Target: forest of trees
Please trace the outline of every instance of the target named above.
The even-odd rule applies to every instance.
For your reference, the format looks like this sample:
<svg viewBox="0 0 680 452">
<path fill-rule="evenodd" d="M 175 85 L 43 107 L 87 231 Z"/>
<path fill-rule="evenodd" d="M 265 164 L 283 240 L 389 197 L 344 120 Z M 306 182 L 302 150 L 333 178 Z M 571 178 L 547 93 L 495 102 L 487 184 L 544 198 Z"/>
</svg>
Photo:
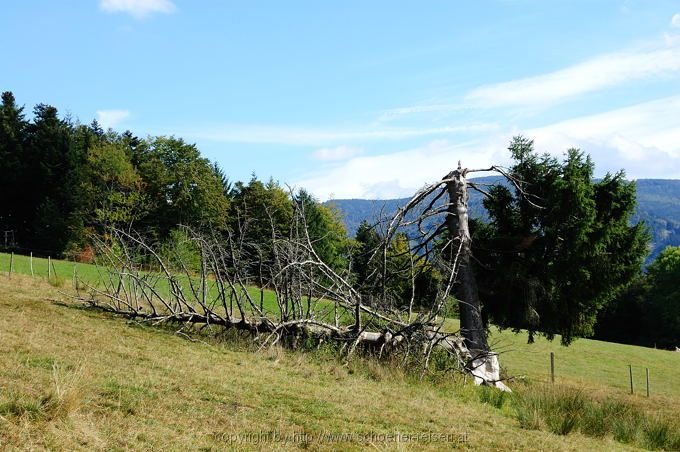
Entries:
<svg viewBox="0 0 680 452">
<path fill-rule="evenodd" d="M 139 138 L 128 132 L 104 131 L 96 121 L 86 125 L 68 117 L 61 117 L 56 108 L 45 104 L 35 106 L 31 118 L 10 92 L 3 92 L 0 111 L 0 232 L 12 231 L 0 238 L 6 249 L 83 260 L 92 259 L 92 237 L 106 241 L 112 228 L 135 230 L 158 246 L 176 253 L 186 241 L 184 226 L 221 235 L 240 228 L 244 218 L 248 218 L 247 237 L 242 238 L 247 253 L 258 253 L 274 228 L 285 236 L 296 208 L 303 206 L 307 230 L 319 258 L 334 269 L 345 269 L 368 306 L 373 295 L 388 293 L 397 307 L 410 303 L 424 306 L 434 295 L 442 276 L 423 259 L 414 259 L 407 234 L 397 233 L 388 250 L 396 269 L 380 268 L 369 257 L 382 238 L 379 230 L 364 221 L 353 238 L 349 238 L 338 209 L 317 202 L 305 189 L 290 191 L 271 179 L 263 181 L 254 176 L 247 182 L 231 181 L 223 169 L 201 156 L 196 146 L 173 136 Z M 581 153 L 571 151 L 564 163 L 534 154 L 529 141 L 514 140 L 516 163 L 512 174 L 530 182 L 550 208 L 538 208 L 500 184 L 491 189 L 484 205 L 490 216 L 487 223 L 472 223 L 473 246 L 486 322 L 548 335 L 561 334 L 564 342 L 595 333 L 599 338 L 662 346 L 678 345 L 680 330 L 680 297 L 674 284 L 680 277 L 680 254 L 673 247 L 662 253 L 645 274 L 642 267 L 648 239 L 643 225 L 628 225 L 635 206 L 635 184 L 624 181 L 623 172 L 594 183 L 592 162 Z M 412 285 L 404 283 L 403 269 L 419 265 Z M 633 335 L 625 329 L 632 319 L 645 319 Z M 372 277 L 383 271 L 383 279 Z"/>
<path fill-rule="evenodd" d="M 340 265 L 349 245 L 341 220 L 333 209 L 321 205 L 306 192 L 290 193 L 273 180 L 261 181 L 254 175 L 250 181 L 232 183 L 218 165 L 202 157 L 196 146 L 176 137 L 157 137 L 139 138 L 128 132 L 104 131 L 95 120 L 89 126 L 58 115 L 57 108 L 40 103 L 33 109 L 33 118 L 29 118 L 10 92 L 4 92 L 0 109 L 0 192 L 2 196 L 0 229 L 11 232 L 9 245 L 43 255 L 77 258 L 86 250 L 92 234 L 104 236 L 108 229 L 133 227 L 158 243 L 175 240 L 179 225 L 219 231 L 233 226 L 238 220 L 238 212 L 246 208 L 268 228 L 270 217 L 282 227 L 290 221 L 293 202 L 309 203 L 311 228 L 319 237 L 319 251 L 327 260 Z"/>
<path fill-rule="evenodd" d="M 680 247 L 670 247 L 664 249 L 661 253 L 649 266 L 646 273 L 639 273 L 619 295 L 598 314 L 594 337 L 601 340 L 671 349 L 680 346 L 680 278 Z"/>
<path fill-rule="evenodd" d="M 0 117 L 0 180 L 3 207 L 0 213 L 0 225 L 3 230 L 12 230 L 16 246 L 41 254 L 75 257 L 86 248 L 89 233 L 105 234 L 107 227 L 132 224 L 153 234 L 160 240 L 168 238 L 177 224 L 222 226 L 229 206 L 229 199 L 216 168 L 200 155 L 196 147 L 174 137 L 138 138 L 127 132 L 121 134 L 103 130 L 95 120 L 89 126 L 59 115 L 56 108 L 43 104 L 36 105 L 30 120 L 9 91 L 2 94 Z"/>
<path fill-rule="evenodd" d="M 106 240 L 109 230 L 116 229 L 133 229 L 171 256 L 179 252 L 188 263 L 194 260 L 191 247 L 186 246 L 185 227 L 219 233 L 239 229 L 241 220 L 248 218 L 247 236 L 243 238 L 246 248 L 262 245 L 271 234 L 272 226 L 283 235 L 288 234 L 295 205 L 303 205 L 309 233 L 320 258 L 335 269 L 354 267 L 352 273 L 358 279 L 366 270 L 361 268 L 367 252 L 365 244 L 349 238 L 338 210 L 322 204 L 303 188 L 293 192 L 271 179 L 263 181 L 254 176 L 247 182 L 231 181 L 221 167 L 202 157 L 196 146 L 176 137 L 136 137 L 130 132 L 104 131 L 96 121 L 86 125 L 70 118 L 61 118 L 56 108 L 43 104 L 36 105 L 31 119 L 10 92 L 3 92 L 0 110 L 0 232 L 12 231 L 0 245 L 9 250 L 86 261 L 92 258 L 92 239 L 96 237 Z M 397 299 L 410 297 L 395 279 L 388 289 Z"/>
</svg>

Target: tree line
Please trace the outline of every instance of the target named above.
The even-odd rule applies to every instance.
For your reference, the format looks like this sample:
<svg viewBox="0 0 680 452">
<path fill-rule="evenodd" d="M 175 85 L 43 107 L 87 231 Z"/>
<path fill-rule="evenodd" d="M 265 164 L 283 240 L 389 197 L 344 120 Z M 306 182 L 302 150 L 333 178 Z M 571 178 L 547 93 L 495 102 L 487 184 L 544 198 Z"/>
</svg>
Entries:
<svg viewBox="0 0 680 452">
<path fill-rule="evenodd" d="M 646 272 L 637 274 L 627 286 L 598 315 L 594 338 L 607 341 L 672 349 L 680 346 L 680 247 L 669 246 L 664 249 L 649 266 Z"/>
<path fill-rule="evenodd" d="M 87 125 L 67 117 L 60 117 L 56 108 L 41 103 L 33 109 L 33 117 L 28 119 L 23 107 L 18 106 L 11 92 L 4 92 L 0 109 L 0 192 L 3 198 L 0 213 L 0 228 L 13 232 L 16 245 L 26 249 L 66 257 L 75 257 L 85 249 L 92 234 L 103 236 L 110 227 L 124 228 L 131 226 L 158 242 L 171 240 L 179 225 L 220 231 L 235 225 L 242 209 L 254 210 L 262 223 L 273 221 L 282 227 L 290 221 L 293 201 L 309 203 L 315 232 L 324 237 L 319 246 L 330 261 L 338 258 L 344 237 L 341 220 L 335 212 L 317 202 L 306 191 L 299 191 L 294 197 L 274 180 L 261 181 L 254 174 L 250 181 L 232 183 L 218 165 L 202 157 L 196 146 L 173 136 L 139 138 L 130 132 L 104 131 L 96 120 Z M 255 235 L 263 231 L 251 228 Z"/>
<path fill-rule="evenodd" d="M 179 223 L 217 225 L 229 207 L 229 200 L 216 170 L 207 160 L 202 158 L 195 146 L 173 137 L 152 137 L 141 139 L 128 132 L 104 131 L 96 121 L 86 125 L 67 117 L 60 117 L 56 108 L 45 104 L 34 106 L 32 119 L 27 119 L 23 108 L 17 105 L 12 93 L 6 91 L 2 96 L 0 136 L 0 169 L 4 208 L 0 213 L 0 223 L 4 230 L 13 230 L 17 245 L 38 252 L 72 257 L 82 251 L 90 233 L 104 234 L 108 226 L 134 223 L 160 239 L 168 237 L 171 230 Z"/>
</svg>

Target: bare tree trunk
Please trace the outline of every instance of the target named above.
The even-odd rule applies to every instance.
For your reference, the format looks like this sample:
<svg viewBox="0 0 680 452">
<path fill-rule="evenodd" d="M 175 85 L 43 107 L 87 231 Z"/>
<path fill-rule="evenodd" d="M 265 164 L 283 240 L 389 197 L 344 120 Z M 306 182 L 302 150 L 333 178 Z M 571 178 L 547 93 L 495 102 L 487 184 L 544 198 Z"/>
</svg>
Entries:
<svg viewBox="0 0 680 452">
<path fill-rule="evenodd" d="M 460 162 L 458 169 L 450 173 L 447 177 L 447 189 L 449 197 L 447 220 L 447 226 L 452 243 L 458 243 L 460 247 L 458 278 L 460 285 L 459 294 L 460 326 L 467 346 L 473 355 L 482 354 L 490 351 L 486 337 L 486 332 L 481 313 L 481 306 L 476 279 L 471 264 L 471 239 L 468 222 L 468 184 L 466 178 L 466 170 L 461 169 Z"/>
</svg>

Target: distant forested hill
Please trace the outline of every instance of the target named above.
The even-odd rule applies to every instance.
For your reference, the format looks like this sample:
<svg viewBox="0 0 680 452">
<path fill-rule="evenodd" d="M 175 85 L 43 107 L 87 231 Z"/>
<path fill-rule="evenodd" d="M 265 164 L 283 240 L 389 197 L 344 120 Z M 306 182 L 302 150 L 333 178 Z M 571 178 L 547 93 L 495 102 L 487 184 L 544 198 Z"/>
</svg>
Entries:
<svg viewBox="0 0 680 452">
<path fill-rule="evenodd" d="M 644 179 L 639 179 L 637 183 L 637 211 L 633 221 L 644 220 L 650 228 L 652 233 L 652 249 L 650 255 L 650 260 L 654 258 L 667 246 L 680 246 L 680 180 Z"/>
<path fill-rule="evenodd" d="M 652 234 L 652 246 L 648 260 L 652 260 L 657 255 L 667 246 L 680 246 L 680 180 L 640 179 L 637 183 L 637 196 L 638 206 L 632 221 L 636 222 L 642 220 L 649 226 Z M 408 198 L 384 200 L 348 199 L 331 200 L 326 203 L 335 205 L 342 213 L 349 235 L 353 237 L 361 221 L 366 220 L 370 222 L 375 220 L 382 211 L 384 216 L 391 214 L 408 201 Z M 485 218 L 486 214 L 481 203 L 481 195 L 471 190 L 470 211 L 473 218 Z M 489 183 L 498 183 L 500 179 L 496 177 L 475 178 L 474 182 Z"/>
</svg>

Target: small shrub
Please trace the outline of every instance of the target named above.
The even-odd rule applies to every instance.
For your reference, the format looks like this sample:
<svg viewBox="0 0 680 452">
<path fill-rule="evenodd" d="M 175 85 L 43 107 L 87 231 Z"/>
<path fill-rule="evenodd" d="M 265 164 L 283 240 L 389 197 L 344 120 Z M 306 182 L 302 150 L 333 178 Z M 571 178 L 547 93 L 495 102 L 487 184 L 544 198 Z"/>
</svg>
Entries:
<svg viewBox="0 0 680 452">
<path fill-rule="evenodd" d="M 513 403 L 515 410 L 517 419 L 522 429 L 537 430 L 541 428 L 541 414 L 539 408 L 539 400 L 534 393 L 514 393 L 513 398 Z"/>
<path fill-rule="evenodd" d="M 553 391 L 545 401 L 546 423 L 550 431 L 556 434 L 563 435 L 567 435 L 573 430 L 577 428 L 580 416 L 584 409 L 586 402 L 581 391 Z"/>
<path fill-rule="evenodd" d="M 568 390 L 549 387 L 542 390 L 529 390 L 520 393 L 516 393 L 513 399 L 517 418 L 523 428 L 532 429 L 539 429 L 544 427 L 555 434 L 566 435 L 578 428 L 584 412 L 591 407 L 581 391 Z"/>
<path fill-rule="evenodd" d="M 195 241 L 191 240 L 187 231 L 181 228 L 176 228 L 171 231 L 167 239 L 160 247 L 159 253 L 170 266 L 172 270 L 179 272 L 190 271 L 188 272 L 199 273 L 201 266 L 201 258 L 200 251 Z"/>
<path fill-rule="evenodd" d="M 515 392 L 511 399 L 516 418 L 523 429 L 545 429 L 560 435 L 566 435 L 574 431 L 579 431 L 587 436 L 600 437 L 611 435 L 617 441 L 651 449 L 680 450 L 680 431 L 676 421 L 661 417 L 649 417 L 629 402 L 610 399 L 599 400 L 587 396 L 579 390 L 551 387 L 528 387 L 524 390 Z M 480 393 L 480 399 L 484 402 L 491 396 Z"/>
<path fill-rule="evenodd" d="M 610 399 L 606 399 L 601 403 L 587 403 L 584 407 L 581 417 L 580 424 L 580 429 L 585 435 L 596 437 L 603 437 L 609 434 L 614 434 L 619 423 L 623 427 L 631 422 L 629 421 L 634 413 L 632 407 L 628 404 L 623 402 Z M 628 422 L 620 422 L 626 418 Z"/>
<path fill-rule="evenodd" d="M 490 405 L 498 409 L 502 409 L 505 404 L 508 393 L 504 392 L 492 387 L 486 386 L 481 386 L 478 391 L 480 402 Z"/>
<path fill-rule="evenodd" d="M 576 428 L 578 423 L 578 415 L 572 412 L 558 412 L 556 413 L 552 413 L 547 416 L 546 424 L 551 432 L 560 435 L 566 435 Z"/>
<path fill-rule="evenodd" d="M 27 418 L 32 420 L 40 418 L 42 410 L 41 401 L 23 396 L 12 395 L 9 400 L 0 403 L 0 415 L 7 418 Z"/>
<path fill-rule="evenodd" d="M 526 406 L 518 407 L 517 410 L 517 418 L 519 422 L 521 428 L 529 430 L 539 430 L 541 427 L 541 418 L 540 414 L 538 410 L 535 406 L 527 405 Z"/>
<path fill-rule="evenodd" d="M 617 416 L 612 422 L 611 427 L 613 436 L 615 440 L 623 443 L 632 444 L 636 442 L 640 428 L 641 420 L 641 416 Z"/>
<path fill-rule="evenodd" d="M 85 263 L 89 264 L 94 262 L 95 255 L 95 251 L 93 246 L 87 243 L 83 249 L 78 252 L 75 257 L 76 262 Z"/>
<path fill-rule="evenodd" d="M 429 367 L 431 371 L 442 372 L 446 372 L 450 370 L 458 367 L 457 357 L 453 356 L 448 352 L 442 349 L 433 349 L 430 355 Z"/>
<path fill-rule="evenodd" d="M 65 279 L 57 275 L 53 275 L 49 278 L 48 279 L 48 283 L 54 287 L 60 288 L 64 287 L 65 283 Z"/>
<path fill-rule="evenodd" d="M 643 442 L 643 446 L 650 449 L 676 450 L 680 450 L 680 433 L 678 433 L 677 426 L 667 419 L 659 418 L 648 418 L 644 424 L 642 430 Z"/>
</svg>

